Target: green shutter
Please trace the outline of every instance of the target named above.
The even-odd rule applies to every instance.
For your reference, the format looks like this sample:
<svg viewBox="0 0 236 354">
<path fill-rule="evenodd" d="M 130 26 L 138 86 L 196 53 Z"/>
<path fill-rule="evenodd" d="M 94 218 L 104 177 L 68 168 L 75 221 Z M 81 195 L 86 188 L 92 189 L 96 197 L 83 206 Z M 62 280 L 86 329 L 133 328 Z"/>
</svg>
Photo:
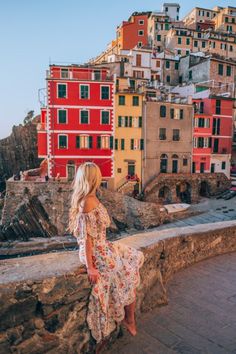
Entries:
<svg viewBox="0 0 236 354">
<path fill-rule="evenodd" d="M 132 127 L 132 116 L 130 116 L 129 119 L 129 127 Z"/>
<path fill-rule="evenodd" d="M 125 116 L 125 127 L 128 127 L 128 116 Z"/>
<path fill-rule="evenodd" d="M 125 140 L 123 139 L 121 139 L 121 150 L 124 150 L 125 148 Z"/>
<path fill-rule="evenodd" d="M 80 136 L 76 136 L 76 148 L 80 148 Z"/>
<path fill-rule="evenodd" d="M 131 139 L 131 150 L 134 150 L 134 139 Z"/>
<path fill-rule="evenodd" d="M 140 116 L 139 119 L 139 127 L 142 127 L 142 116 Z"/>
<path fill-rule="evenodd" d="M 120 115 L 118 118 L 118 127 L 121 127 L 122 125 L 122 118 Z"/>
<path fill-rule="evenodd" d="M 118 139 L 115 139 L 115 150 L 118 150 Z"/>
<path fill-rule="evenodd" d="M 142 139 L 140 139 L 140 150 L 144 150 L 144 140 Z"/>
<path fill-rule="evenodd" d="M 89 148 L 92 149 L 93 145 L 93 137 L 91 136 L 89 136 Z"/>
<path fill-rule="evenodd" d="M 101 146 L 101 136 L 97 136 L 97 148 L 99 148 L 100 150 Z"/>
<path fill-rule="evenodd" d="M 113 136 L 110 136 L 110 149 L 113 149 L 113 143 L 114 139 L 113 141 Z"/>
</svg>

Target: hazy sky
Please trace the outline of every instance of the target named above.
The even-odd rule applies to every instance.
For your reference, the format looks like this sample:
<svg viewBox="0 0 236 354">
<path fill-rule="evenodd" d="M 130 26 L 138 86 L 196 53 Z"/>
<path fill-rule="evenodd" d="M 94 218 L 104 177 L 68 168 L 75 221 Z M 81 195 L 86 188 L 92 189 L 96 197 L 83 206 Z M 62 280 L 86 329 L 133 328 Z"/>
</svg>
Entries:
<svg viewBox="0 0 236 354">
<path fill-rule="evenodd" d="M 49 61 L 53 62 L 82 63 L 92 57 L 96 56 L 115 36 L 116 26 L 129 17 L 132 12 L 146 10 L 150 11 L 160 9 L 162 2 L 153 0 L 93 0 L 87 1 L 73 0 L 0 0 L 0 62 L 2 70 L 0 78 L 0 120 L 1 124 L 0 133 L 0 138 L 6 137 L 10 133 L 12 126 L 21 123 L 29 110 L 33 109 L 37 113 L 41 112 L 38 100 L 38 89 L 45 87 L 45 71 L 48 67 Z M 234 1 L 229 2 L 222 0 L 216 2 L 211 0 L 197 1 L 179 0 L 181 7 L 180 17 L 184 15 L 193 7 L 198 6 L 211 8 L 217 5 L 222 6 L 234 5 Z"/>
</svg>

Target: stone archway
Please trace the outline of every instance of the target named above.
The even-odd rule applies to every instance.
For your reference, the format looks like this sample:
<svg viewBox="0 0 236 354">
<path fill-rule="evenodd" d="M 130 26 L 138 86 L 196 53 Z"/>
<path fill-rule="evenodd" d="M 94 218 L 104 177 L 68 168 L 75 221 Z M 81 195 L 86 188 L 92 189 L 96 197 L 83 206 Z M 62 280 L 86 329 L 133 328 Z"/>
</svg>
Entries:
<svg viewBox="0 0 236 354">
<path fill-rule="evenodd" d="M 165 185 L 161 187 L 158 192 L 158 202 L 165 203 L 163 204 L 168 204 L 172 202 L 172 198 L 171 189 Z"/>
<path fill-rule="evenodd" d="M 190 204 L 191 202 L 192 197 L 191 199 L 192 188 L 191 184 L 185 181 L 181 182 L 176 185 L 176 195 L 179 199 L 181 202 Z"/>
<path fill-rule="evenodd" d="M 203 197 L 209 197 L 210 195 L 210 186 L 206 180 L 204 180 L 200 182 L 199 189 L 199 195 Z"/>
</svg>

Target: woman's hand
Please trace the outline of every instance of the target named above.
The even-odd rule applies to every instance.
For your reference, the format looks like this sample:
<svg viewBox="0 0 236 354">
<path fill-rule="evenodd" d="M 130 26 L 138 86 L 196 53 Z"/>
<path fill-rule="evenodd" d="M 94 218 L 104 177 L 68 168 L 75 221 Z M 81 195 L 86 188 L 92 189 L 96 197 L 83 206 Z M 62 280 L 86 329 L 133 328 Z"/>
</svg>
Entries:
<svg viewBox="0 0 236 354">
<path fill-rule="evenodd" d="M 89 279 L 92 284 L 96 284 L 98 280 L 99 276 L 99 273 L 97 269 L 93 267 L 94 268 L 88 268 L 87 271 Z"/>
</svg>

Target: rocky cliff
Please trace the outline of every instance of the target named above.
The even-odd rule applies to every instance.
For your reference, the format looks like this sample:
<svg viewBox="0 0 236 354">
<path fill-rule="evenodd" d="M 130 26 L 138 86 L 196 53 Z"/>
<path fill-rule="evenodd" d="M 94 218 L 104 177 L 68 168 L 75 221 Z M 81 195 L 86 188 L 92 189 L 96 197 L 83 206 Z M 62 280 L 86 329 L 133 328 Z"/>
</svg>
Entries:
<svg viewBox="0 0 236 354">
<path fill-rule="evenodd" d="M 30 121 L 24 125 L 20 124 L 19 126 L 13 126 L 12 132 L 10 136 L 6 138 L 0 140 L 0 180 L 4 180 L 3 175 L 7 178 L 18 172 L 22 170 L 26 170 L 32 168 L 38 167 L 40 161 L 37 156 L 37 130 L 36 126 L 39 121 L 40 116 L 36 116 Z M 3 190 L 3 182 L 0 186 L 0 190 Z"/>
</svg>

